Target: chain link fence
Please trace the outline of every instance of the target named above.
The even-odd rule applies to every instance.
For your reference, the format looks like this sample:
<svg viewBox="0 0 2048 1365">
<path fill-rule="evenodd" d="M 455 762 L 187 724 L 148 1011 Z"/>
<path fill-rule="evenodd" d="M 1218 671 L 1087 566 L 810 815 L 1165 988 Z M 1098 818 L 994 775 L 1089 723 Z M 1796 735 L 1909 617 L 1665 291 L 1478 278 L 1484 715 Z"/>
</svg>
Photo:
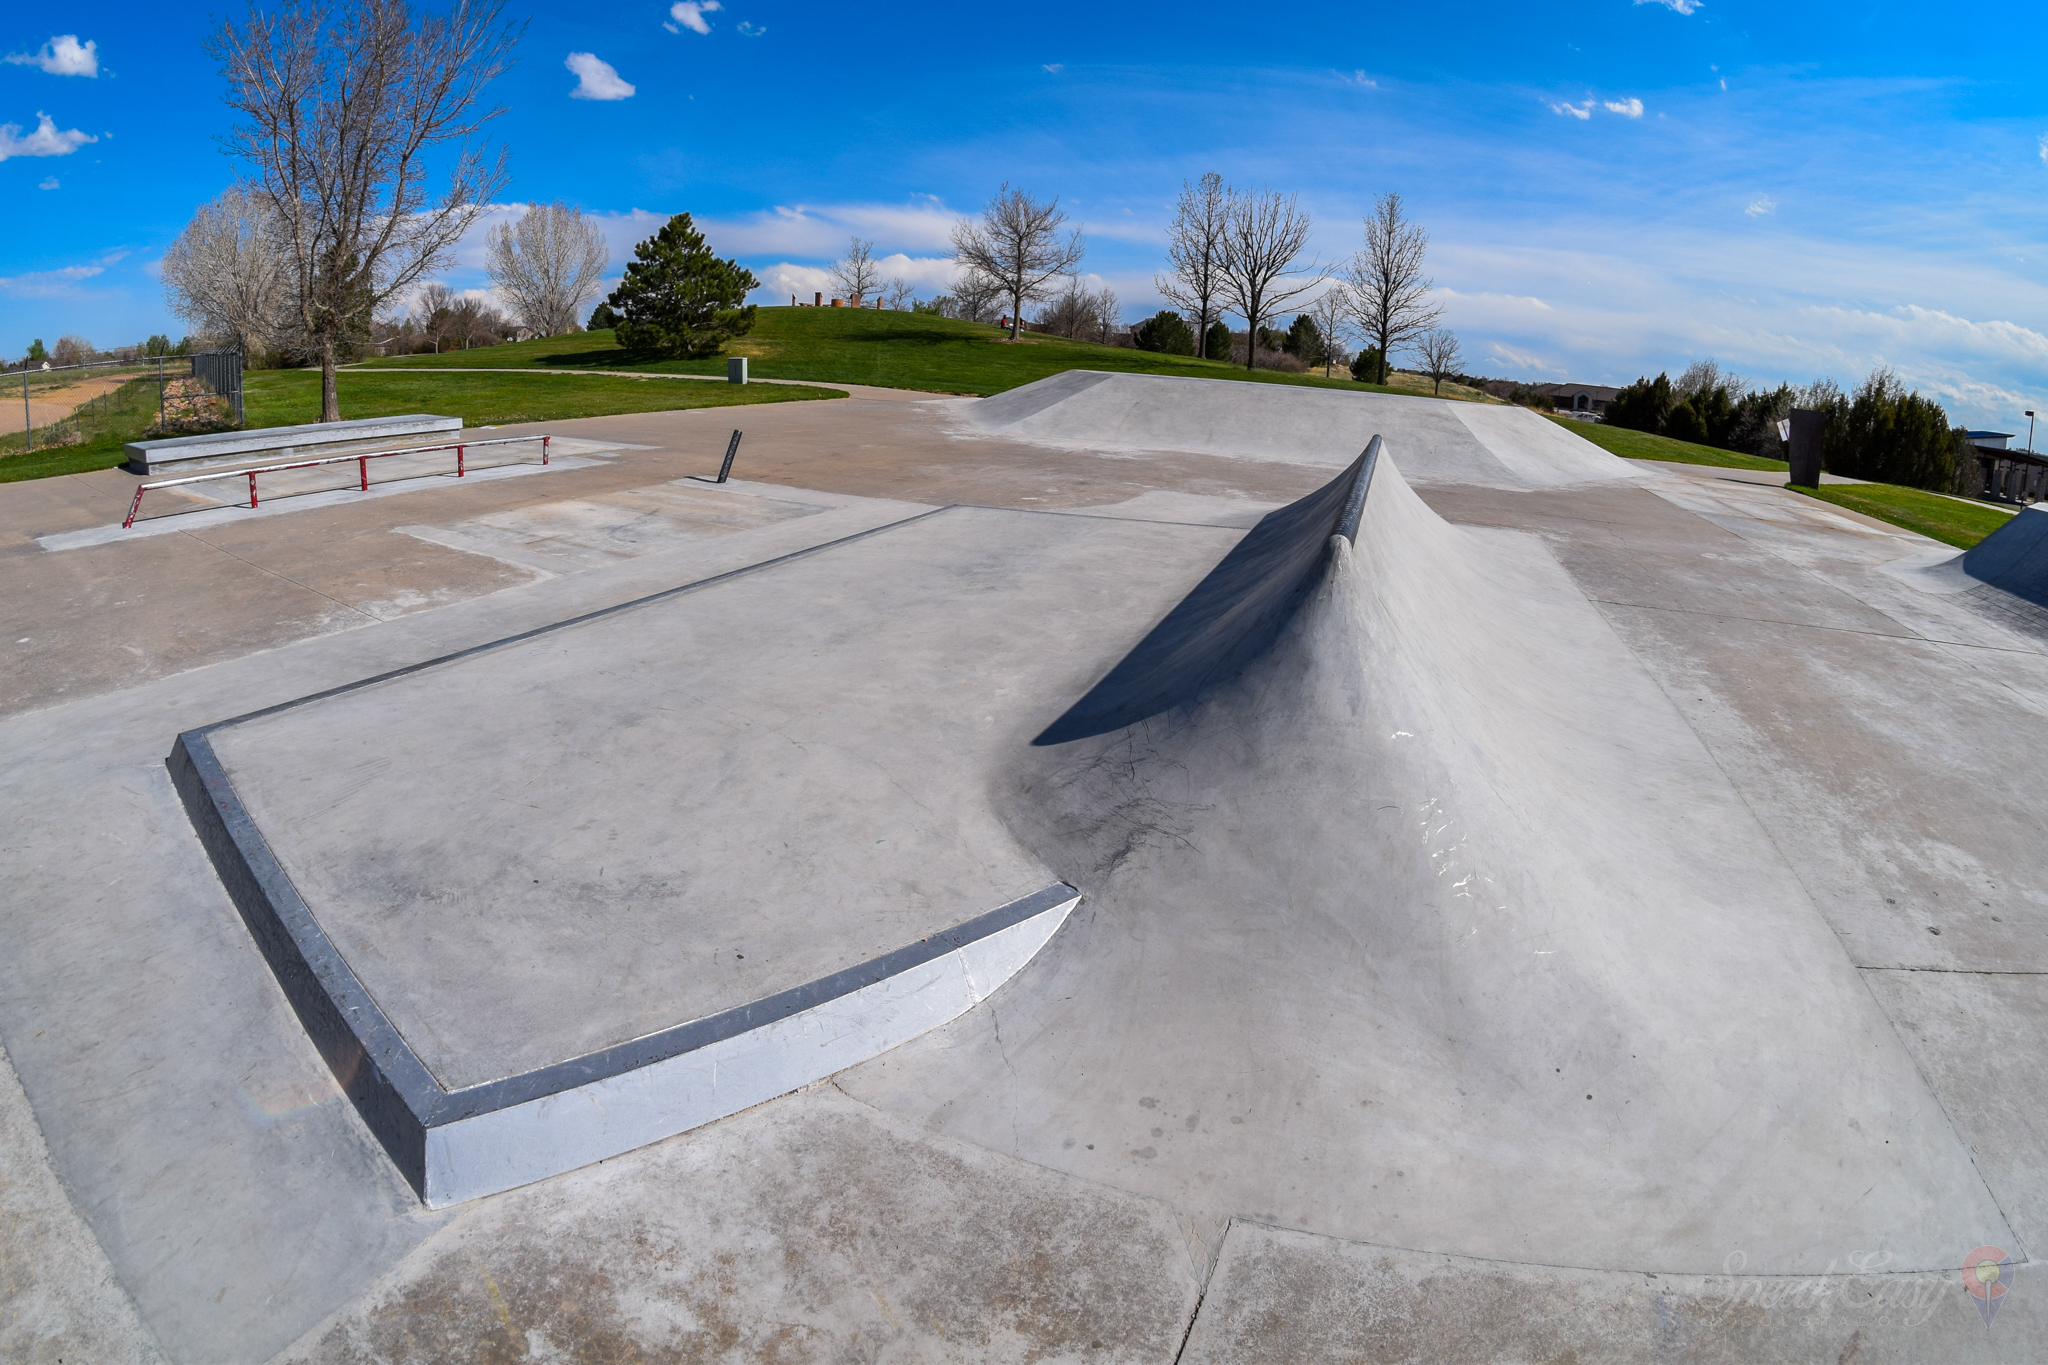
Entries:
<svg viewBox="0 0 2048 1365">
<path fill-rule="evenodd" d="M 244 422 L 242 356 L 237 350 L 103 360 L 65 366 L 23 366 L 0 374 L 0 454 L 16 454 L 83 444 L 107 436 L 130 440 L 234 429 Z"/>
</svg>

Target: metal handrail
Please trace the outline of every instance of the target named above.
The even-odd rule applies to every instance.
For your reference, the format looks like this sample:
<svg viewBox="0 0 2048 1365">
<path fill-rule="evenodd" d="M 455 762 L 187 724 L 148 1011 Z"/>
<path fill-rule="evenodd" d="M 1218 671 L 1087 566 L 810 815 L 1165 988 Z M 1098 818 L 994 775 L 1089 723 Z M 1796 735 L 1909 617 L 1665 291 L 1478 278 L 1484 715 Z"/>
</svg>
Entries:
<svg viewBox="0 0 2048 1365">
<path fill-rule="evenodd" d="M 361 452 L 212 472 L 144 483 L 138 486 L 129 511 L 122 525 L 123 530 L 132 528 L 145 493 L 150 490 L 220 479 L 246 477 L 249 485 L 249 507 L 253 510 L 259 506 L 256 479 L 257 474 L 323 466 L 354 461 L 359 463 L 361 491 L 368 492 L 367 464 L 370 459 L 456 450 L 456 478 L 464 477 L 467 448 L 529 442 L 538 439 L 541 443 L 541 465 L 548 465 L 551 433 L 536 437 L 532 436 L 468 441 L 431 446 L 418 446 L 371 452 Z"/>
</svg>

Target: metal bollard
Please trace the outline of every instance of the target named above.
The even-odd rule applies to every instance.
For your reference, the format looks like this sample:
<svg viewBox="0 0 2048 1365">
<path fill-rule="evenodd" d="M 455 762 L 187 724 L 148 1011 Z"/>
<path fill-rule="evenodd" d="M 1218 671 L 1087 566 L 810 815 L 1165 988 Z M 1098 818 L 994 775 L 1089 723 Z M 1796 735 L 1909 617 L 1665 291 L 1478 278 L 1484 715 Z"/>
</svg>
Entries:
<svg viewBox="0 0 2048 1365">
<path fill-rule="evenodd" d="M 743 433 L 736 428 L 732 433 L 719 474 L 715 482 L 722 484 L 726 482 L 742 438 Z"/>
</svg>

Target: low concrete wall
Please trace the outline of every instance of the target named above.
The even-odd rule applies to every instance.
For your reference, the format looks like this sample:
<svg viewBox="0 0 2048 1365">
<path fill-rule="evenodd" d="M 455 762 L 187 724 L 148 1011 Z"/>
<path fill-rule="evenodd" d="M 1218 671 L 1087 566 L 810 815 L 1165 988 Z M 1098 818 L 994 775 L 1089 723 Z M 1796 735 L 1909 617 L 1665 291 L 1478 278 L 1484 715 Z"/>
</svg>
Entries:
<svg viewBox="0 0 2048 1365">
<path fill-rule="evenodd" d="M 129 472 L 150 474 L 236 462 L 342 453 L 346 448 L 406 443 L 423 436 L 451 439 L 464 429 L 461 418 L 412 413 L 406 415 L 256 429 L 129 443 L 124 447 Z"/>
</svg>

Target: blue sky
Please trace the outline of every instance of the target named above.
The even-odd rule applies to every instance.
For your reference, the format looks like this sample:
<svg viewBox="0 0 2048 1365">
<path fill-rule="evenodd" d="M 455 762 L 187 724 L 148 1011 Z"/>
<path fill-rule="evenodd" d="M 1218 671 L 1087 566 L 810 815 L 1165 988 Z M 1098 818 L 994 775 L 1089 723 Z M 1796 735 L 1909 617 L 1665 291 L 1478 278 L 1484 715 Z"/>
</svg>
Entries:
<svg viewBox="0 0 2048 1365">
<path fill-rule="evenodd" d="M 1321 261 L 1347 257 L 1375 193 L 1397 189 L 1432 235 L 1431 272 L 1475 371 L 1615 383 L 1708 355 L 1758 381 L 1856 378 L 1885 363 L 1969 423 L 2006 429 L 2048 391 L 2048 101 L 2025 63 L 2048 28 L 2042 7 L 1599 0 L 1550 5 L 1329 6 L 1287 11 L 1209 3 L 820 6 L 785 0 L 726 0 L 719 6 L 630 2 L 532 10 L 492 133 L 513 155 L 507 205 L 561 197 L 603 217 L 618 266 L 665 214 L 686 209 L 764 280 L 764 303 L 822 286 L 822 269 L 857 231 L 929 294 L 944 285 L 946 227 L 1008 180 L 1063 201 L 1088 236 L 1087 273 L 1117 290 L 1132 320 L 1156 308 L 1163 225 L 1180 182 L 1212 168 L 1236 184 L 1297 191 L 1315 219 Z M 0 17 L 0 284 L 0 355 L 74 331 L 105 347 L 183 328 L 167 311 L 152 268 L 193 209 L 235 178 L 215 139 L 229 126 L 218 75 L 203 53 L 205 7 L 82 4 Z M 478 232 L 445 277 L 458 288 L 483 288 Z"/>
</svg>

